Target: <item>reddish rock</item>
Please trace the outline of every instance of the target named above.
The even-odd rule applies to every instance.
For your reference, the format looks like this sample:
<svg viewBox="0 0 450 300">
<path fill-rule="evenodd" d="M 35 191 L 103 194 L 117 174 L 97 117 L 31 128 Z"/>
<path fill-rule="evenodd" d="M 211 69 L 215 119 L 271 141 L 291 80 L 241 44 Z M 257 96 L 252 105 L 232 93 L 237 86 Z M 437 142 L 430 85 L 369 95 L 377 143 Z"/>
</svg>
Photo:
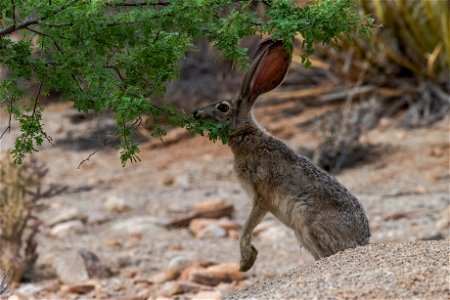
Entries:
<svg viewBox="0 0 450 300">
<path fill-rule="evenodd" d="M 194 282 L 207 285 L 214 286 L 222 282 L 230 282 L 238 280 L 242 280 L 244 277 L 244 273 L 239 271 L 239 266 L 234 263 L 222 263 L 222 264 L 211 266 L 207 268 L 199 270 L 194 271 L 189 274 L 190 280 Z"/>
</svg>

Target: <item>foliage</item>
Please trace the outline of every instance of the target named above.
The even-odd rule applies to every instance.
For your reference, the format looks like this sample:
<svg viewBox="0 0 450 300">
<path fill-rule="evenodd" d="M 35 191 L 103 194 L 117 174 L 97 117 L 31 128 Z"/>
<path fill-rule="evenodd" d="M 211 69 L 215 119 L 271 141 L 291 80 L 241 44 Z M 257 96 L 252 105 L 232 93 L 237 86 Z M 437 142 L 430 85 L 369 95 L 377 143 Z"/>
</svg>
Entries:
<svg viewBox="0 0 450 300">
<path fill-rule="evenodd" d="M 448 1 L 442 0 L 431 1 L 427 0 L 407 0 L 385 1 L 358 0 L 360 11 L 364 14 L 370 14 L 377 24 L 383 24 L 372 34 L 372 42 L 369 47 L 365 41 L 358 41 L 353 44 L 340 43 L 341 49 L 351 49 L 354 58 L 365 60 L 373 71 L 387 76 L 387 80 L 407 74 L 426 80 L 430 80 L 436 84 L 443 86 L 447 84 L 450 73 L 450 34 Z"/>
<path fill-rule="evenodd" d="M 206 130 L 212 140 L 220 139 L 225 143 L 228 129 L 220 124 L 199 121 L 167 106 L 159 107 L 154 104 L 156 97 L 163 95 L 166 83 L 177 78 L 179 63 L 198 40 L 205 38 L 227 57 L 243 67 L 247 64 L 247 50 L 239 47 L 239 42 L 242 37 L 256 34 L 267 35 L 284 41 L 286 47 L 292 48 L 293 37 L 297 34 L 303 35 L 303 62 L 307 65 L 315 43 L 331 43 L 339 36 L 367 35 L 370 20 L 357 14 L 354 0 L 315 0 L 303 7 L 296 6 L 293 0 L 169 0 L 130 1 L 122 0 L 13 0 L 0 2 L 0 65 L 6 66 L 9 72 L 8 78 L 0 83 L 0 102 L 19 123 L 22 131 L 17 138 L 13 155 L 16 162 L 21 162 L 25 154 L 34 151 L 46 139 L 51 141 L 43 129 L 41 109 L 38 104 L 39 97 L 55 91 L 61 92 L 63 98 L 73 102 L 76 109 L 82 112 L 92 111 L 98 113 L 107 110 L 113 112 L 117 125 L 117 133 L 121 140 L 121 162 L 138 160 L 139 149 L 133 140 L 135 125 L 143 115 L 149 115 L 157 126 L 154 132 L 156 136 L 164 134 L 161 125 L 168 115 L 169 123 L 186 128 L 193 134 L 203 134 Z M 27 101 L 19 101 L 25 95 L 23 82 L 39 84 L 39 92 Z"/>
</svg>

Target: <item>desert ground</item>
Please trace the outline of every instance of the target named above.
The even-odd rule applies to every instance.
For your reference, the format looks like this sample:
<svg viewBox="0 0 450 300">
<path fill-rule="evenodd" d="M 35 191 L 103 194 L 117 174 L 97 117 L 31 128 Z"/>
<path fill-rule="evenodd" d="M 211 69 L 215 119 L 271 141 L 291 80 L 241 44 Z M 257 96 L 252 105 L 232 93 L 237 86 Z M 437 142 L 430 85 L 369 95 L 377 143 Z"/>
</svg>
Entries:
<svg viewBox="0 0 450 300">
<path fill-rule="evenodd" d="M 163 298 L 186 299 L 221 299 L 252 285 L 266 281 L 296 270 L 303 276 L 315 263 L 311 256 L 299 246 L 292 231 L 268 214 L 254 234 L 253 242 L 259 252 L 255 266 L 245 274 L 238 272 L 239 253 L 238 244 L 239 230 L 250 210 L 250 200 L 239 185 L 232 169 L 233 158 L 230 150 L 219 142 L 212 143 L 205 137 L 187 137 L 181 129 L 173 129 L 162 141 L 150 137 L 147 130 L 140 129 L 141 162 L 121 167 L 117 145 L 105 142 L 114 126 L 110 116 L 80 117 L 67 103 L 55 102 L 46 106 L 44 117 L 45 128 L 54 141 L 54 145 L 46 144 L 32 156 L 48 168 L 42 187 L 58 187 L 61 191 L 41 201 L 37 215 L 42 222 L 37 238 L 38 260 L 25 282 L 14 285 L 10 299 L 150 299 Z M 441 273 L 448 276 L 449 202 L 449 117 L 430 126 L 411 129 L 398 127 L 395 118 L 382 119 L 379 126 L 363 133 L 361 140 L 381 150 L 362 162 L 339 173 L 337 177 L 362 203 L 369 219 L 373 246 L 425 240 L 442 240 L 417 245 L 417 257 L 428 255 L 426 245 L 438 245 L 448 260 Z M 284 140 L 294 149 L 317 146 L 319 139 L 318 133 L 297 126 L 334 106 L 309 107 L 294 114 L 285 113 L 302 106 L 300 102 L 291 102 L 256 107 L 256 118 L 270 133 Z M 353 261 L 338 254 L 329 258 L 331 262 L 319 272 L 329 272 L 328 278 L 339 268 L 356 268 L 365 251 L 361 248 L 356 250 Z M 11 148 L 18 131 L 17 124 L 13 123 L 13 129 L 1 141 L 2 155 Z M 235 297 L 258 297 L 258 292 L 251 288 Z M 201 212 L 205 210 L 218 211 L 216 218 L 205 219 Z M 178 226 L 168 226 L 190 216 L 194 219 Z M 1 112 L 1 128 L 6 125 L 8 114 Z M 392 248 L 379 246 L 377 252 L 382 253 Z M 385 296 L 402 297 L 398 295 L 377 294 L 381 299 Z M 448 294 L 448 286 L 437 297 Z M 262 293 L 260 297 L 281 295 Z M 282 288 L 292 291 L 286 283 Z M 389 263 L 382 268 L 391 268 Z"/>
</svg>

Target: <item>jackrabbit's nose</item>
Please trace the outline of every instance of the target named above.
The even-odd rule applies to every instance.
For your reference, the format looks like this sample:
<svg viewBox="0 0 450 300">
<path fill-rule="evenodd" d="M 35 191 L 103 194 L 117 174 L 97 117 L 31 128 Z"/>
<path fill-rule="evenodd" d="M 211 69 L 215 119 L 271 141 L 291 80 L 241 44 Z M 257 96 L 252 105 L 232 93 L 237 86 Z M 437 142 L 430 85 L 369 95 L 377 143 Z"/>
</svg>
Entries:
<svg viewBox="0 0 450 300">
<path fill-rule="evenodd" d="M 193 112 L 194 119 L 195 118 L 199 118 L 199 111 L 197 110 Z"/>
</svg>

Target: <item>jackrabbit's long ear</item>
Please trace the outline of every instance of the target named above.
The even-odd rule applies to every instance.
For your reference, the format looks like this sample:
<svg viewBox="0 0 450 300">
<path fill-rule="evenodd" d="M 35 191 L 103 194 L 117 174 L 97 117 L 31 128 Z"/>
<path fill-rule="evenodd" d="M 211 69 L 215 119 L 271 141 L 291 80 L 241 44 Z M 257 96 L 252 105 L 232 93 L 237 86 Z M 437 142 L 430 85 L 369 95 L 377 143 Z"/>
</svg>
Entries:
<svg viewBox="0 0 450 300">
<path fill-rule="evenodd" d="M 281 84 L 289 68 L 291 57 L 291 53 L 283 47 L 282 41 L 274 41 L 268 40 L 259 44 L 247 74 L 245 75 L 243 84 L 241 90 L 240 98 L 243 99 L 252 105 L 258 96 L 271 90 L 272 90 Z"/>
</svg>

